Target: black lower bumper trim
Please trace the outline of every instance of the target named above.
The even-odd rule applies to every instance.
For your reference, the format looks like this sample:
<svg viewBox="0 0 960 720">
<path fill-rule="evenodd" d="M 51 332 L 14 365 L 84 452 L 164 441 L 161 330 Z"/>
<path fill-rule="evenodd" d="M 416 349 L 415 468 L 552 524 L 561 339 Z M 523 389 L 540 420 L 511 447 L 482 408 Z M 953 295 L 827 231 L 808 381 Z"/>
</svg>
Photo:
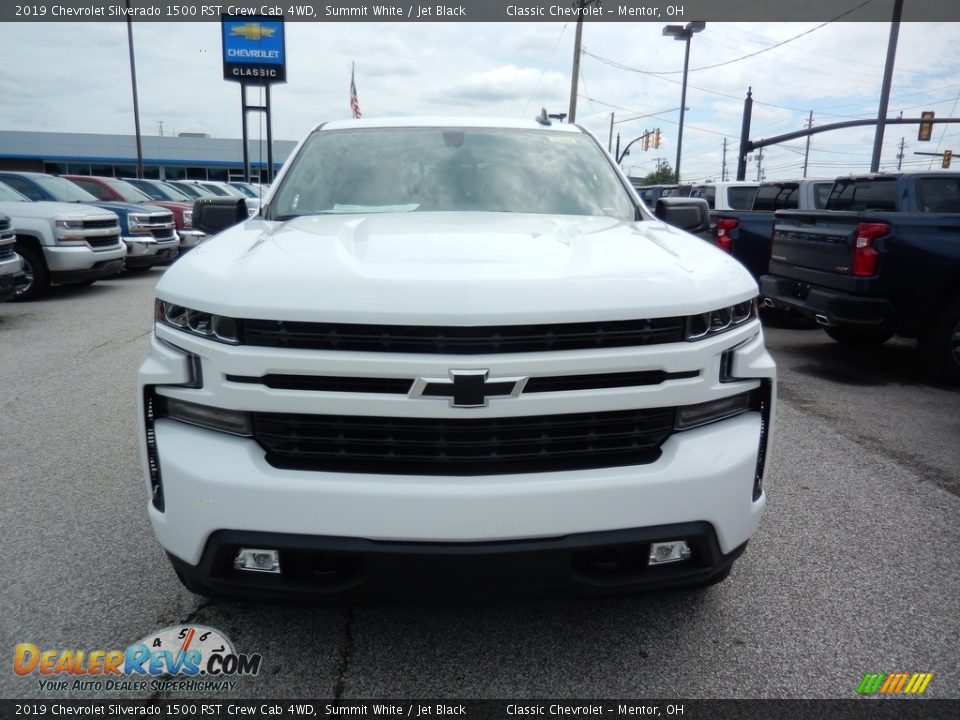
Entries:
<svg viewBox="0 0 960 720">
<path fill-rule="evenodd" d="M 126 260 L 126 267 L 131 268 L 147 268 L 159 265 L 168 264 L 178 257 L 179 252 L 179 248 L 171 248 L 158 251 L 155 255 L 132 256 L 128 256 Z"/>
<path fill-rule="evenodd" d="M 543 539 L 474 543 L 385 542 L 362 539 L 224 530 L 211 534 L 198 567 L 169 554 L 175 570 L 190 589 L 205 595 L 260 599 L 305 600 L 352 600 L 408 596 L 448 596 L 487 597 L 550 594 L 586 595 L 707 585 L 723 578 L 746 547 L 746 543 L 725 555 L 721 553 L 713 527 L 705 521 L 631 529 L 577 534 Z M 237 570 L 232 563 L 239 548 L 277 549 L 280 553 L 281 575 Z M 647 566 L 651 542 L 686 539 L 693 553 L 687 561 L 659 566 Z"/>
<path fill-rule="evenodd" d="M 799 281 L 770 275 L 760 277 L 760 294 L 773 303 L 775 308 L 794 310 L 812 319 L 820 317 L 826 320 L 825 324 L 870 330 L 893 330 L 896 318 L 893 306 L 886 299 L 859 296 L 820 287 Z"/>
<path fill-rule="evenodd" d="M 96 262 L 91 268 L 81 270 L 65 271 L 51 272 L 51 280 L 56 283 L 69 283 L 100 279 L 114 275 L 123 271 L 125 264 L 124 257 L 113 260 Z"/>
<path fill-rule="evenodd" d="M 6 274 L 4 275 L 0 275 L 0 301 L 8 300 L 14 297 L 15 291 L 14 274 Z"/>
</svg>

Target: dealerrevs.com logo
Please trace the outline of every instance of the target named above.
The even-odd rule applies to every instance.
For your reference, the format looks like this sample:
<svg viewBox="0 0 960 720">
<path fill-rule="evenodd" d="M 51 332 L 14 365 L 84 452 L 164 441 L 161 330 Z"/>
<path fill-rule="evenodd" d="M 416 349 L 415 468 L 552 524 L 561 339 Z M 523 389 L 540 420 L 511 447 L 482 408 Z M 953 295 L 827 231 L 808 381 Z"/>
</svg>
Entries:
<svg viewBox="0 0 960 720">
<path fill-rule="evenodd" d="M 22 643 L 15 646 L 13 669 L 18 676 L 39 676 L 37 680 L 40 689 L 46 691 L 169 691 L 234 690 L 238 683 L 236 678 L 258 675 L 262 662 L 262 655 L 237 653 L 230 639 L 223 633 L 213 628 L 194 625 L 168 627 L 150 635 L 122 650 L 41 649 L 32 643 Z"/>
</svg>

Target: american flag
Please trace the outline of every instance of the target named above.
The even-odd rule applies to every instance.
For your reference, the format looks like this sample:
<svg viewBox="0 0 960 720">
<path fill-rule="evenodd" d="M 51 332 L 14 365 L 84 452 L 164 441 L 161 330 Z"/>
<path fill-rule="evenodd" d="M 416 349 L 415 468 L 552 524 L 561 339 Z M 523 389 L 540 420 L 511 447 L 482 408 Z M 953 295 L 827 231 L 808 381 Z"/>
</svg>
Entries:
<svg viewBox="0 0 960 720">
<path fill-rule="evenodd" d="M 354 65 L 352 64 L 351 72 L 350 93 L 350 105 L 354 119 L 358 119 L 362 118 L 362 113 L 360 109 L 357 93 L 354 77 Z"/>
</svg>

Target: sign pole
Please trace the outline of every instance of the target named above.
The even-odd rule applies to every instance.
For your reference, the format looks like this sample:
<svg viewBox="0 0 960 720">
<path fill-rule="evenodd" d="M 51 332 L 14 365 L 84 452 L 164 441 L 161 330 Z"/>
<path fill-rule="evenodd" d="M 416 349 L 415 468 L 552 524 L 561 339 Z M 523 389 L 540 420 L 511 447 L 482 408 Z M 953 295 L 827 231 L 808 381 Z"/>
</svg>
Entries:
<svg viewBox="0 0 960 720">
<path fill-rule="evenodd" d="M 248 149 L 248 109 L 246 103 L 247 86 L 246 83 L 240 82 L 241 98 L 242 128 L 243 164 L 243 176 L 244 182 L 249 182 L 250 176 L 249 147 Z"/>
</svg>

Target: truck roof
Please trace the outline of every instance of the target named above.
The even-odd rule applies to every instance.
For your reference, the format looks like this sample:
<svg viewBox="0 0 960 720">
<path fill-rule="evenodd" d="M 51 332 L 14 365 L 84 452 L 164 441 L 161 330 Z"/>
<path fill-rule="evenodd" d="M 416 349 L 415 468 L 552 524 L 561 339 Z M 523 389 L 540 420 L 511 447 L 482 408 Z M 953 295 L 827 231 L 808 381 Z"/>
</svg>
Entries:
<svg viewBox="0 0 960 720">
<path fill-rule="evenodd" d="M 332 130 L 365 128 L 448 127 L 479 128 L 491 128 L 558 131 L 562 132 L 579 133 L 586 132 L 578 125 L 554 121 L 549 125 L 543 125 L 533 119 L 527 121 L 504 118 L 440 117 L 386 117 L 382 118 L 370 118 L 337 120 L 318 124 L 315 130 Z"/>
</svg>

